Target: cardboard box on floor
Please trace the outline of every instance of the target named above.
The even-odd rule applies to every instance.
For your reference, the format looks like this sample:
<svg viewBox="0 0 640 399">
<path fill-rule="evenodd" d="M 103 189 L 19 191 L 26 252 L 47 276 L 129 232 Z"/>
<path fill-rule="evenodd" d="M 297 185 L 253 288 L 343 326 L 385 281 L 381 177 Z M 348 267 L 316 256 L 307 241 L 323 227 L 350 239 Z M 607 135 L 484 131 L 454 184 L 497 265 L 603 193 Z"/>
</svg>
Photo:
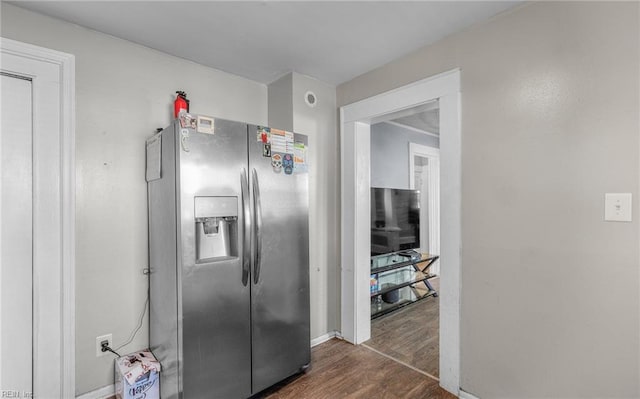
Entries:
<svg viewBox="0 0 640 399">
<path fill-rule="evenodd" d="M 161 370 L 160 364 L 149 350 L 144 350 L 120 357 L 115 362 L 115 391 L 117 399 L 160 399 L 160 394 L 159 387 L 160 381 L 159 374 Z"/>
</svg>

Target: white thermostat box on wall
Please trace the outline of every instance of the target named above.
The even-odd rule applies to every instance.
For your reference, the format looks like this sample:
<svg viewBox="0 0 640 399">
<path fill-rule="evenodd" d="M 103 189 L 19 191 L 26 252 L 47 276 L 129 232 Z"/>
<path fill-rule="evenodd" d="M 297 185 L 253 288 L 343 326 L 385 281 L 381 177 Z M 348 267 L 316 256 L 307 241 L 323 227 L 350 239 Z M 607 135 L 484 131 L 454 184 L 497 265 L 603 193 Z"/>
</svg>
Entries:
<svg viewBox="0 0 640 399">
<path fill-rule="evenodd" d="M 214 134 L 215 131 L 214 120 L 213 118 L 206 117 L 198 115 L 197 118 L 197 126 L 196 131 L 200 133 L 213 134 Z"/>
</svg>

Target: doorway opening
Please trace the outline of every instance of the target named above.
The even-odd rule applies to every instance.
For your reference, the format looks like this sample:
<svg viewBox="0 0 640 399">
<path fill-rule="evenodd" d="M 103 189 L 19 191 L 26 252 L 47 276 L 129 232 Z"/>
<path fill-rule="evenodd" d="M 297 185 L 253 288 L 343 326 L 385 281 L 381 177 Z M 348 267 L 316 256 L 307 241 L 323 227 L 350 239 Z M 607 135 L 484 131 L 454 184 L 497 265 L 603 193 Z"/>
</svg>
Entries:
<svg viewBox="0 0 640 399">
<path fill-rule="evenodd" d="M 362 344 L 409 367 L 438 381 L 439 375 L 439 279 L 437 270 L 439 250 L 439 104 L 436 100 L 425 104 L 378 118 L 370 125 L 371 221 L 371 338 Z M 408 253 L 413 254 L 410 258 L 401 256 Z"/>
<path fill-rule="evenodd" d="M 371 263 L 371 230 L 370 186 L 371 178 L 370 161 L 371 125 L 383 118 L 438 100 L 440 128 L 440 175 L 442 184 L 440 188 L 440 287 L 443 291 L 438 300 L 439 320 L 439 368 L 440 386 L 455 395 L 459 394 L 460 380 L 460 251 L 461 246 L 460 223 L 460 172 L 461 149 L 460 144 L 460 70 L 453 70 L 344 106 L 340 109 L 341 123 L 341 206 L 342 212 L 341 241 L 341 334 L 346 340 L 355 344 L 362 344 L 371 338 L 371 305 L 370 301 Z"/>
</svg>

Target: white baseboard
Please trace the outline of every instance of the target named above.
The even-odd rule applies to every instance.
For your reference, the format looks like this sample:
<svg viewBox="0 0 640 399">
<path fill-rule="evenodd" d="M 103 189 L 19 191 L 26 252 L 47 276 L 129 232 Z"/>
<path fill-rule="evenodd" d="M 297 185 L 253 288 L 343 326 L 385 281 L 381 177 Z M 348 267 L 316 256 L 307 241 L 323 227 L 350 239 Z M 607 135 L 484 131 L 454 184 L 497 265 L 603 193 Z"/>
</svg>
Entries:
<svg viewBox="0 0 640 399">
<path fill-rule="evenodd" d="M 459 398 L 462 399 L 481 399 L 471 394 L 460 389 L 459 394 Z"/>
<path fill-rule="evenodd" d="M 340 333 L 337 331 L 332 331 L 325 334 L 315 338 L 311 340 L 311 347 L 313 347 L 323 343 L 335 337 L 342 338 Z"/>
<path fill-rule="evenodd" d="M 98 389 L 93 391 L 88 392 L 76 397 L 76 399 L 104 399 L 109 398 L 115 395 L 115 387 L 113 384 Z"/>
</svg>

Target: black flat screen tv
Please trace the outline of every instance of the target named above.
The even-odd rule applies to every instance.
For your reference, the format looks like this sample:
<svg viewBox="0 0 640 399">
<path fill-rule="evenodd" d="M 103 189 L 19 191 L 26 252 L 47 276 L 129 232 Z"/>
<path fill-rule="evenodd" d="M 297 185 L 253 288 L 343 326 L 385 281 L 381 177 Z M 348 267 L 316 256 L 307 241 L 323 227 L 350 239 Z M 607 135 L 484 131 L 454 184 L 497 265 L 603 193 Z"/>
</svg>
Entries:
<svg viewBox="0 0 640 399">
<path fill-rule="evenodd" d="M 414 190 L 371 187 L 371 255 L 376 255 L 412 249 L 420 248 L 420 190 Z"/>
</svg>

